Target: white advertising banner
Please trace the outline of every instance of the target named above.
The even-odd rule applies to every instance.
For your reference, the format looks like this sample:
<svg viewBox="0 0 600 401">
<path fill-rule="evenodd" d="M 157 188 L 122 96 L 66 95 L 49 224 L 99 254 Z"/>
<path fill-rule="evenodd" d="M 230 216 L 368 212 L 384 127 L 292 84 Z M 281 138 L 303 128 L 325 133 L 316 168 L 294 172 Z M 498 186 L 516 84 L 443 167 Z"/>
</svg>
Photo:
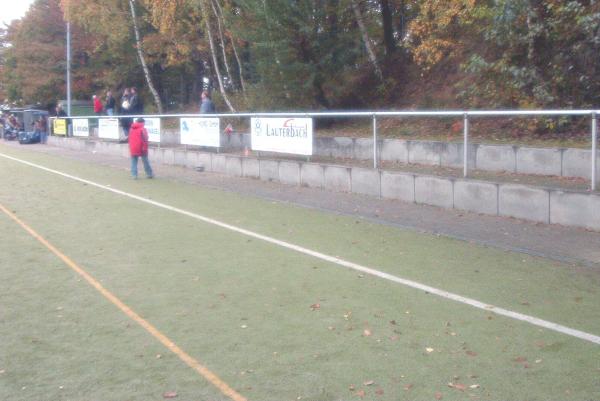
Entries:
<svg viewBox="0 0 600 401">
<path fill-rule="evenodd" d="M 219 118 L 180 118 L 180 142 L 184 145 L 191 145 L 211 147 L 220 147 L 220 122 Z"/>
<path fill-rule="evenodd" d="M 73 132 L 73 136 L 78 137 L 89 137 L 89 128 L 88 119 L 74 119 L 72 120 Z"/>
<path fill-rule="evenodd" d="M 161 122 L 160 118 L 144 118 L 145 121 L 144 125 L 148 133 L 149 142 L 155 142 L 160 143 Z"/>
<path fill-rule="evenodd" d="M 118 140 L 120 137 L 119 120 L 115 118 L 100 118 L 99 121 L 99 125 L 98 136 L 101 138 L 110 139 L 114 139 Z"/>
<path fill-rule="evenodd" d="M 305 155 L 312 155 L 313 149 L 313 141 L 312 118 L 251 118 L 251 140 L 252 150 L 286 153 Z"/>
</svg>

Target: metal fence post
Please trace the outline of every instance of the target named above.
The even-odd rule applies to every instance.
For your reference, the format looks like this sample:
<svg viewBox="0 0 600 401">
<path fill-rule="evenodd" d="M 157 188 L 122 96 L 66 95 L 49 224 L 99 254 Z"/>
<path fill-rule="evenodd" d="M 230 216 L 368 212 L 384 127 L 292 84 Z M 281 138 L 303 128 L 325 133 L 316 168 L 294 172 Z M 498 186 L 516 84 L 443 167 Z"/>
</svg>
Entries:
<svg viewBox="0 0 600 401">
<path fill-rule="evenodd" d="M 463 150 L 463 176 L 467 178 L 468 172 L 468 140 L 469 128 L 468 113 L 464 113 L 464 119 L 463 123 L 464 127 Z"/>
<path fill-rule="evenodd" d="M 592 112 L 592 142 L 591 155 L 592 161 L 591 184 L 591 190 L 594 191 L 596 190 L 596 179 L 597 181 L 596 172 L 597 150 L 597 117 L 596 112 Z"/>
<path fill-rule="evenodd" d="M 376 169 L 378 168 L 377 153 L 377 121 L 376 116 L 374 113 L 372 118 L 373 120 L 373 168 Z"/>
</svg>

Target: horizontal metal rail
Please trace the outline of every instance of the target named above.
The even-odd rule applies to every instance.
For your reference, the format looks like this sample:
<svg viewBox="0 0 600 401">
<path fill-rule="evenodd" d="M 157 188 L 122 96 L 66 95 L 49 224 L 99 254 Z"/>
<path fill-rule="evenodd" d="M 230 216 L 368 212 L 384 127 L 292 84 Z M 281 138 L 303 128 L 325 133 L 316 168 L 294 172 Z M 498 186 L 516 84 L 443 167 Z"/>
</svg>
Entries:
<svg viewBox="0 0 600 401">
<path fill-rule="evenodd" d="M 66 119 L 82 119 L 86 118 L 90 119 L 107 118 L 136 118 L 140 117 L 151 118 L 159 118 L 204 117 L 229 117 L 233 118 L 246 117 L 335 117 L 339 118 L 350 117 L 461 117 L 465 115 L 469 117 L 497 117 L 501 116 L 505 117 L 512 116 L 518 117 L 545 116 L 590 116 L 595 113 L 600 113 L 600 110 L 480 110 L 462 111 L 458 110 L 440 111 L 355 111 L 305 112 L 265 112 L 243 113 L 224 113 L 202 114 L 195 113 L 130 115 L 100 116 L 96 115 L 59 117 Z M 58 118 L 54 116 L 50 118 Z"/>
</svg>

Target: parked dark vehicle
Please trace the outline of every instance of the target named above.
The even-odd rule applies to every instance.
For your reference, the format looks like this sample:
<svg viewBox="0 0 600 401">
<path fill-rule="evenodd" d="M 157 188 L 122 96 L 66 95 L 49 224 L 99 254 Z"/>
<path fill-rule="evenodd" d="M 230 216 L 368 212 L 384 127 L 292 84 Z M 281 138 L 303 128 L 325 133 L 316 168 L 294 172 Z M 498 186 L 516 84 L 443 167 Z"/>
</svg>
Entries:
<svg viewBox="0 0 600 401">
<path fill-rule="evenodd" d="M 21 131 L 18 135 L 18 139 L 20 144 L 30 144 L 39 143 L 41 140 L 41 136 L 40 132 L 34 131 Z"/>
</svg>

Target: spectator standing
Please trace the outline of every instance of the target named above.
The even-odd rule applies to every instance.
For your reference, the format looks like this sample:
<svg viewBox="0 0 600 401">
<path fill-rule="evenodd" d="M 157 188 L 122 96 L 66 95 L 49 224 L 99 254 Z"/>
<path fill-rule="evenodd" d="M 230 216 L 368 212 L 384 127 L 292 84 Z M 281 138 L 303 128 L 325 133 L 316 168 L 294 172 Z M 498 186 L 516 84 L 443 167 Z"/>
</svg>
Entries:
<svg viewBox="0 0 600 401">
<path fill-rule="evenodd" d="M 62 106 L 63 105 L 59 103 L 56 107 L 56 116 L 59 117 L 67 117 L 67 113 L 64 110 Z"/>
<path fill-rule="evenodd" d="M 94 113 L 99 116 L 100 115 L 102 115 L 103 110 L 103 106 L 101 101 L 100 100 L 97 95 L 93 95 L 93 103 Z"/>
<path fill-rule="evenodd" d="M 133 87 L 129 89 L 131 94 L 130 101 L 130 113 L 133 115 L 139 115 L 143 114 L 144 110 L 143 102 L 139 96 L 135 87 Z"/>
<path fill-rule="evenodd" d="M 34 131 L 40 134 L 40 143 L 45 144 L 47 143 L 47 139 L 48 135 L 47 130 L 47 121 L 45 117 L 46 116 L 41 116 L 35 121 L 34 126 Z"/>
<path fill-rule="evenodd" d="M 123 93 L 121 100 L 121 115 L 127 115 L 131 114 L 131 96 L 130 89 L 126 88 Z M 123 129 L 125 137 L 127 138 L 129 134 L 130 127 L 133 121 L 132 118 L 126 118 L 121 118 L 121 122 Z"/>
<path fill-rule="evenodd" d="M 215 112 L 215 108 L 214 104 L 211 99 L 208 91 L 204 90 L 201 94 L 201 98 L 200 113 L 203 114 L 213 113 Z"/>
<path fill-rule="evenodd" d="M 150 179 L 154 177 L 153 172 L 148 159 L 148 133 L 144 126 L 144 118 L 138 118 L 131 126 L 128 140 L 131 158 L 131 172 L 133 180 L 138 178 L 138 160 L 141 156 L 146 176 Z"/>
<path fill-rule="evenodd" d="M 116 102 L 110 90 L 108 90 L 106 94 L 105 102 L 104 107 L 107 115 L 112 117 L 115 113 L 115 106 Z"/>
</svg>

